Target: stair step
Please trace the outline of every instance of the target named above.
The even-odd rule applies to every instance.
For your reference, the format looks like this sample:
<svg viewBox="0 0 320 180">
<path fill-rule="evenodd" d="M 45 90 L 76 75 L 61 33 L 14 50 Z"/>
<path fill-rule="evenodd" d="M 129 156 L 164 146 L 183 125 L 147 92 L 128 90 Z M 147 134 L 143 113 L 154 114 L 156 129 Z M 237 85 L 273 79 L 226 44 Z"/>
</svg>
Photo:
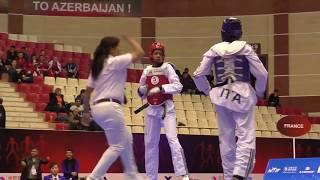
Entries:
<svg viewBox="0 0 320 180">
<path fill-rule="evenodd" d="M 44 122 L 43 118 L 39 117 L 27 117 L 11 116 L 6 116 L 6 120 L 7 122 L 10 121 L 17 121 L 21 122 L 19 121 L 26 122 Z"/>
<path fill-rule="evenodd" d="M 8 101 L 13 102 L 24 102 L 24 98 L 20 97 L 8 97 L 4 96 L 3 99 L 4 103 L 6 101 L 10 102 Z"/>
<path fill-rule="evenodd" d="M 14 112 L 23 112 L 21 113 L 28 112 L 32 112 L 35 110 L 33 108 L 29 107 L 21 107 L 11 106 L 7 106 L 9 107 L 5 107 L 5 109 L 7 112 L 11 112 L 9 111 Z"/>
<path fill-rule="evenodd" d="M 1 82 L 0 85 L 1 89 L 3 87 L 10 87 L 12 86 L 8 83 Z"/>
<path fill-rule="evenodd" d="M 40 123 L 38 122 L 39 123 L 27 122 L 21 122 L 14 121 L 6 123 L 6 128 L 14 128 L 31 129 L 52 129 L 50 128 L 49 128 L 49 124 L 45 122 Z"/>
<path fill-rule="evenodd" d="M 16 92 L 15 89 L 16 88 L 10 87 L 0 87 L 0 92 Z"/>
<path fill-rule="evenodd" d="M 6 102 L 3 102 L 3 104 L 5 108 L 10 107 L 32 107 L 32 105 L 30 103 L 26 102 L 19 102 L 10 101 Z"/>
<path fill-rule="evenodd" d="M 6 113 L 6 117 L 13 116 L 18 117 L 16 116 L 21 117 L 39 117 L 39 113 L 33 112 L 21 112 L 7 111 Z"/>
<path fill-rule="evenodd" d="M 21 97 L 19 93 L 17 92 L 0 92 L 0 96 L 3 97 Z"/>
</svg>

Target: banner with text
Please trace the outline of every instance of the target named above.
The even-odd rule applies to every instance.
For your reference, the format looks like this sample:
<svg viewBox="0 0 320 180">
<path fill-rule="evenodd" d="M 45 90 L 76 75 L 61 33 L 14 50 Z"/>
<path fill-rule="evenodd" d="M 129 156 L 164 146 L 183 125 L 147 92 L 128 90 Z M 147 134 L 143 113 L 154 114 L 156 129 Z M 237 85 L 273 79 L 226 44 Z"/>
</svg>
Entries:
<svg viewBox="0 0 320 180">
<path fill-rule="evenodd" d="M 74 16 L 97 17 L 134 17 L 141 15 L 142 0 L 70 0 L 66 1 L 58 0 L 25 0 L 24 9 L 24 14 L 37 15 L 62 16 Z"/>
</svg>

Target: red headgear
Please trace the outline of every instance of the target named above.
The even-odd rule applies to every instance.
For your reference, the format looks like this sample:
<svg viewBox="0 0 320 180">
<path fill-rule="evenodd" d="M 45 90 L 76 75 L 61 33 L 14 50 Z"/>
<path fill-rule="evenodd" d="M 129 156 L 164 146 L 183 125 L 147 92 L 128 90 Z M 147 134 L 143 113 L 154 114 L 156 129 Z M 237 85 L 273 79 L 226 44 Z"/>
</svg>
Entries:
<svg viewBox="0 0 320 180">
<path fill-rule="evenodd" d="M 153 56 L 152 55 L 154 50 L 161 50 L 163 54 L 164 57 L 165 55 L 165 49 L 164 45 L 159 42 L 156 42 L 152 43 L 149 49 L 149 57 L 151 61 L 153 60 Z"/>
</svg>

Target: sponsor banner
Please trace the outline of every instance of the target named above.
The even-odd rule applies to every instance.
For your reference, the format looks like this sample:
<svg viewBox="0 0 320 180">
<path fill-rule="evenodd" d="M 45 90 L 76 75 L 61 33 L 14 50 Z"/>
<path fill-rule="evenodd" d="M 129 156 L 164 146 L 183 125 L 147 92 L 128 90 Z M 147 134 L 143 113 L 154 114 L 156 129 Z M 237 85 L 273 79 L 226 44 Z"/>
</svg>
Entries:
<svg viewBox="0 0 320 180">
<path fill-rule="evenodd" d="M 66 1 L 58 0 L 24 0 L 24 14 L 37 15 L 62 16 L 75 16 L 98 17 L 104 17 L 108 16 L 117 17 L 128 17 L 132 16 L 135 17 L 141 15 L 142 0 L 70 0 Z"/>
<path fill-rule="evenodd" d="M 190 180 L 223 180 L 223 174 L 219 173 L 221 174 L 213 173 L 215 174 L 203 173 L 191 173 L 190 176 Z M 0 173 L 0 180 L 19 180 L 20 178 L 20 173 Z M 159 173 L 158 178 L 160 180 L 180 180 L 181 178 L 182 177 L 178 177 L 173 174 L 165 173 Z M 123 180 L 124 178 L 123 174 L 119 173 L 111 173 L 105 175 L 108 179 L 113 180 Z M 263 174 L 253 174 L 252 177 L 255 180 L 262 180 Z M 79 173 L 80 178 L 81 177 L 87 176 L 90 174 L 86 173 Z M 146 177 L 146 175 L 144 174 L 140 174 L 143 175 L 145 179 Z M 43 176 L 48 175 L 47 173 L 44 173 Z"/>
<path fill-rule="evenodd" d="M 294 159 L 274 159 L 270 160 L 266 169 L 264 177 L 264 180 L 277 180 L 275 179 L 295 180 L 299 179 L 300 180 L 316 180 L 320 179 L 320 158 L 298 158 Z"/>
<path fill-rule="evenodd" d="M 75 158 L 79 160 L 80 168 L 80 172 L 90 172 L 94 167 L 105 150 L 108 146 L 105 136 L 103 132 L 67 131 L 28 130 L 0 129 L 0 173 L 5 172 L 21 172 L 20 160 L 29 155 L 32 147 L 38 147 L 40 158 L 50 157 L 50 161 L 60 163 L 65 159 L 65 149 L 69 148 L 73 149 Z M 184 151 L 189 172 L 194 173 L 222 173 L 222 166 L 219 145 L 219 141 L 217 136 L 205 136 L 179 135 L 179 140 Z M 277 158 L 292 158 L 292 139 L 282 138 L 258 138 L 256 143 L 257 149 L 256 160 L 254 173 L 263 173 L 269 160 Z M 164 173 L 169 173 L 173 172 L 173 168 L 170 148 L 165 135 L 161 133 L 159 145 L 159 172 Z M 145 150 L 144 139 L 144 134 L 133 134 L 133 148 L 136 162 L 139 172 L 145 172 L 145 163 L 144 154 Z M 320 152 L 315 149 L 319 147 L 320 141 L 297 141 L 297 157 L 300 157 L 308 152 L 313 152 L 312 156 L 320 156 Z M 119 159 L 111 167 L 109 173 L 119 173 L 123 172 L 122 166 Z M 49 172 L 49 165 L 42 165 L 42 172 Z M 306 149 L 305 147 L 311 147 Z"/>
</svg>

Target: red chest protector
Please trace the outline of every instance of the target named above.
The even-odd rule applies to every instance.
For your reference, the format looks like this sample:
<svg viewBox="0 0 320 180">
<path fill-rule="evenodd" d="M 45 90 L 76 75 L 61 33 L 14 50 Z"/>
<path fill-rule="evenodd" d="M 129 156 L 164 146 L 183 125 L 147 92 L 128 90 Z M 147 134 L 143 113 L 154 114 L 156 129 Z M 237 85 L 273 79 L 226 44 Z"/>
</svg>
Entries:
<svg viewBox="0 0 320 180">
<path fill-rule="evenodd" d="M 152 89 L 154 87 L 160 87 L 160 86 L 165 84 L 169 84 L 169 82 L 168 78 L 166 74 L 166 68 L 167 64 L 165 63 L 160 67 L 152 67 L 148 69 L 146 80 L 146 84 L 148 88 L 148 90 Z M 171 99 L 172 101 L 173 97 L 172 94 L 168 94 L 158 93 L 147 97 L 147 100 L 150 105 L 162 105 L 166 100 Z"/>
</svg>

